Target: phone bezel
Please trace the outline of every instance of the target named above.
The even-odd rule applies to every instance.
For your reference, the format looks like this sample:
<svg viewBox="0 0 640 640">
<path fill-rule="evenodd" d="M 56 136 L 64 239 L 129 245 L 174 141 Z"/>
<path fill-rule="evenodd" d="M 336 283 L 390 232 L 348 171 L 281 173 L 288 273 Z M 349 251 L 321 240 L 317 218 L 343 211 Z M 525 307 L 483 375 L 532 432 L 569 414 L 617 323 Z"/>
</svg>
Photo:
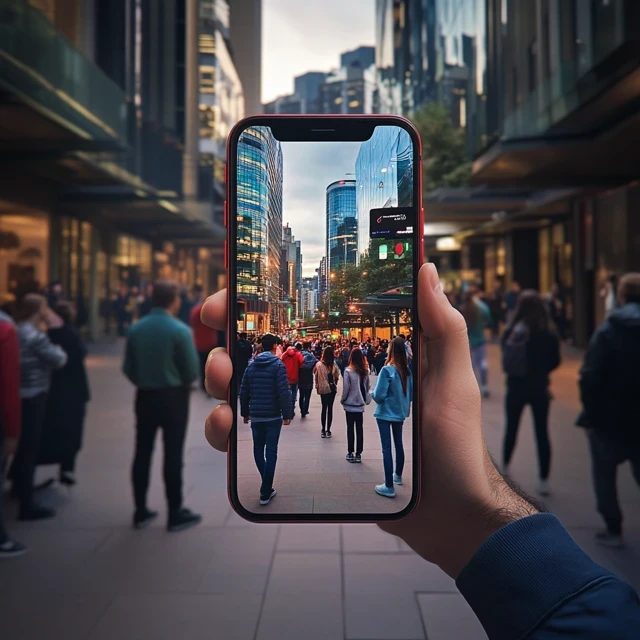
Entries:
<svg viewBox="0 0 640 640">
<path fill-rule="evenodd" d="M 286 523 L 326 523 L 395 521 L 405 517 L 415 509 L 419 502 L 421 486 L 421 431 L 420 426 L 421 404 L 420 383 L 423 340 L 417 314 L 417 276 L 424 259 L 424 214 L 422 198 L 422 148 L 419 134 L 411 122 L 403 117 L 391 115 L 255 115 L 239 121 L 230 132 L 227 147 L 227 200 L 225 204 L 227 231 L 225 258 L 227 273 L 227 346 L 230 358 L 234 361 L 237 323 L 237 293 L 235 263 L 237 228 L 236 199 L 237 147 L 242 132 L 251 127 L 267 126 L 278 132 L 277 138 L 283 141 L 363 141 L 367 139 L 366 132 L 380 126 L 397 126 L 407 131 L 413 143 L 414 178 L 413 193 L 417 219 L 413 235 L 414 245 L 413 277 L 415 285 L 413 292 L 413 317 L 412 334 L 418 338 L 414 342 L 414 391 L 412 415 L 412 493 L 408 505 L 396 513 L 356 513 L 324 514 L 292 513 L 282 514 L 253 512 L 245 508 L 240 501 L 237 490 L 237 435 L 239 415 L 237 409 L 238 383 L 234 372 L 230 383 L 227 400 L 233 412 L 233 422 L 228 445 L 228 495 L 231 506 L 238 515 L 251 522 Z"/>
</svg>

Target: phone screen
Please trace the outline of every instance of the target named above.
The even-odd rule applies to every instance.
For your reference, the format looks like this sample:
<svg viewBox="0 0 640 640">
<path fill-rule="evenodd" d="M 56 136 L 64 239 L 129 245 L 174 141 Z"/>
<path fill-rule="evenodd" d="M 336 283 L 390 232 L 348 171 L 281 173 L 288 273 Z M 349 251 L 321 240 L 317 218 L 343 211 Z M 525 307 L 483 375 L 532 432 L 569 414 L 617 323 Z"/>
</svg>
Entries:
<svg viewBox="0 0 640 640">
<path fill-rule="evenodd" d="M 352 520 L 397 516 L 413 508 L 417 494 L 414 482 L 416 435 L 414 405 L 417 395 L 417 331 L 414 325 L 415 281 L 420 253 L 418 153 L 412 136 L 404 126 L 373 125 L 363 140 L 300 141 L 275 135 L 275 125 L 246 127 L 237 138 L 234 179 L 230 193 L 230 292 L 232 328 L 230 351 L 235 366 L 231 402 L 236 404 L 236 423 L 231 450 L 231 500 L 242 515 L 255 519 Z"/>
</svg>

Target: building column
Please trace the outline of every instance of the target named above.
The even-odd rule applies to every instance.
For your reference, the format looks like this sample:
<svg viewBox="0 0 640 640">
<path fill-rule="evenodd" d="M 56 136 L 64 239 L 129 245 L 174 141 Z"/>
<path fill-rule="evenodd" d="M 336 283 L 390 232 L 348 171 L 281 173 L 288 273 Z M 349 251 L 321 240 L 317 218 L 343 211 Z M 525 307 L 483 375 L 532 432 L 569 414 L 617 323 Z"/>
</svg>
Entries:
<svg viewBox="0 0 640 640">
<path fill-rule="evenodd" d="M 98 256 L 101 246 L 101 239 L 99 230 L 93 227 L 91 231 L 90 256 L 90 276 L 88 298 L 88 337 L 90 342 L 96 342 L 99 334 L 99 313 L 100 309 L 98 273 Z"/>
<path fill-rule="evenodd" d="M 58 280 L 61 278 L 60 254 L 62 243 L 62 222 L 61 218 L 53 213 L 49 214 L 49 248 L 48 252 L 49 256 L 48 275 L 49 283 Z M 44 285 L 48 283 L 40 283 Z"/>
<path fill-rule="evenodd" d="M 186 4 L 185 77 L 185 146 L 183 158 L 183 194 L 186 199 L 196 199 L 198 192 L 199 121 L 199 51 L 198 47 L 199 31 L 199 5 L 198 0 L 187 0 Z"/>
</svg>

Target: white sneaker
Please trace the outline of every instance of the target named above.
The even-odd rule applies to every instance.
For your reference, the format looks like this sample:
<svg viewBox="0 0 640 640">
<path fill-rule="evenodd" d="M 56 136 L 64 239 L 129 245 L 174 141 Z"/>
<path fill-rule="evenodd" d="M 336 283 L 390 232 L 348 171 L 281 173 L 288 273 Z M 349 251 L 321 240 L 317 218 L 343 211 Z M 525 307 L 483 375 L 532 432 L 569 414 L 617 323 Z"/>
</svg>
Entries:
<svg viewBox="0 0 640 640">
<path fill-rule="evenodd" d="M 399 485 L 403 485 L 403 482 L 402 477 L 395 473 L 393 475 L 393 480 L 394 484 Z"/>
<path fill-rule="evenodd" d="M 394 498 L 396 494 L 394 489 L 388 487 L 384 484 L 380 484 L 375 487 L 375 492 L 380 495 L 386 497 L 390 498 Z"/>
<path fill-rule="evenodd" d="M 276 496 L 277 492 L 275 489 L 272 489 L 270 495 L 263 497 L 260 498 L 260 505 L 265 506 L 269 504 L 272 498 Z"/>
<path fill-rule="evenodd" d="M 548 483 L 549 482 L 545 479 L 539 479 L 537 485 L 537 492 L 542 496 L 548 496 L 550 495 L 550 491 Z"/>
</svg>

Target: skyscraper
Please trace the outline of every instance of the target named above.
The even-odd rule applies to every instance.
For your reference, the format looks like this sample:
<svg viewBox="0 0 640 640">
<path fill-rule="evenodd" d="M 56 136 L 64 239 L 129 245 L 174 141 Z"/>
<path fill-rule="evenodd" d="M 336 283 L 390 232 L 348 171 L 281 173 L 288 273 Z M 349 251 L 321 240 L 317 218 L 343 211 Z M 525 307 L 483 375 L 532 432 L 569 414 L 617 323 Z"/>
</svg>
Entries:
<svg viewBox="0 0 640 640">
<path fill-rule="evenodd" d="M 267 168 L 269 184 L 268 200 L 267 249 L 267 298 L 271 302 L 281 299 L 279 288 L 282 235 L 283 178 L 283 158 L 281 144 L 270 135 L 268 145 Z M 271 318 L 274 325 L 278 325 L 277 305 L 273 304 L 271 308 Z"/>
<path fill-rule="evenodd" d="M 413 151 L 410 136 L 404 129 L 389 126 L 376 128 L 372 137 L 361 145 L 356 161 L 356 177 L 358 236 L 358 260 L 370 249 L 370 210 L 378 208 L 411 206 L 413 198 Z"/>
<path fill-rule="evenodd" d="M 274 293 L 274 275 L 277 271 L 277 254 L 281 235 L 282 197 L 282 155 L 279 142 L 274 138 L 268 127 L 252 127 L 241 134 L 238 146 L 238 187 L 237 206 L 238 246 L 237 257 L 238 295 L 247 298 L 255 298 L 265 300 Z M 276 224 L 279 216 L 280 223 Z"/>
<path fill-rule="evenodd" d="M 300 304 L 300 293 L 302 281 L 302 265 L 301 242 L 295 240 L 290 226 L 287 224 L 281 229 L 282 235 L 281 262 L 280 267 L 280 284 L 284 298 L 291 304 L 291 313 L 289 320 L 299 316 Z"/>
<path fill-rule="evenodd" d="M 319 302 L 323 301 L 327 293 L 328 289 L 328 275 L 327 260 L 326 256 L 321 259 L 318 269 L 316 270 L 317 274 L 318 282 L 318 300 Z"/>
<path fill-rule="evenodd" d="M 326 190 L 326 252 L 329 272 L 338 269 L 346 264 L 355 264 L 357 259 L 357 231 L 356 180 L 339 180 L 329 185 Z"/>
</svg>

